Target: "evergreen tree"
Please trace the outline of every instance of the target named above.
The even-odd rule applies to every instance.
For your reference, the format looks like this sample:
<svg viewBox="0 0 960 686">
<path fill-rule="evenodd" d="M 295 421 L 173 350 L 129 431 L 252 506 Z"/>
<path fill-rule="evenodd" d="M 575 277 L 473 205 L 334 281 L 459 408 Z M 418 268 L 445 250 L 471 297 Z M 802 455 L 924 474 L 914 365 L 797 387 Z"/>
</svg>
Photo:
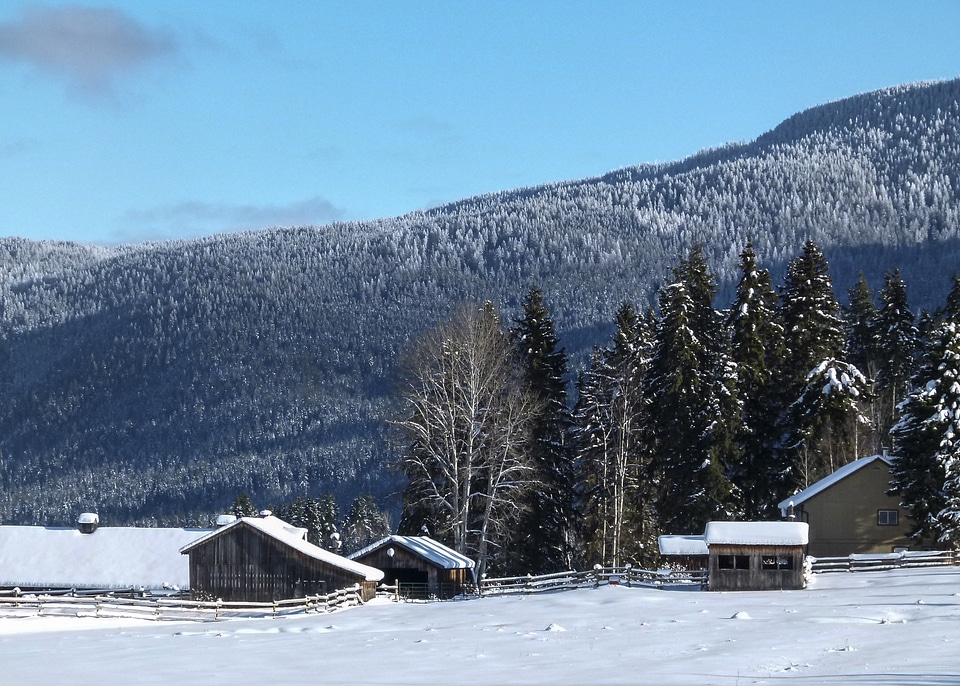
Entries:
<svg viewBox="0 0 960 686">
<path fill-rule="evenodd" d="M 955 546 L 960 544 L 960 476 L 960 344 L 960 324 L 947 320 L 934 332 L 925 348 L 923 358 L 912 383 L 914 389 L 901 404 L 901 418 L 891 431 L 897 458 L 892 466 L 891 491 L 900 494 L 902 504 L 910 510 L 914 523 L 912 535 L 919 540 L 944 542 Z"/>
<path fill-rule="evenodd" d="M 228 513 L 240 517 L 253 517 L 258 516 L 259 512 L 252 502 L 248 494 L 245 491 L 236 497 Z"/>
<path fill-rule="evenodd" d="M 875 387 L 877 397 L 878 419 L 877 433 L 883 441 L 896 420 L 896 409 L 907 393 L 915 362 L 919 333 L 908 304 L 905 285 L 898 270 L 886 275 L 884 287 L 880 293 L 881 306 L 876 318 L 876 331 L 880 362 L 877 369 Z"/>
<path fill-rule="evenodd" d="M 740 269 L 741 276 L 728 319 L 732 342 L 731 357 L 737 368 L 737 396 L 741 401 L 742 412 L 737 439 L 740 452 L 740 464 L 731 471 L 731 479 L 741 492 L 743 515 L 749 519 L 767 519 L 775 516 L 776 500 L 771 496 L 782 491 L 782 465 L 777 462 L 776 439 L 776 410 L 775 373 L 779 366 L 783 343 L 783 332 L 776 313 L 778 301 L 768 270 L 758 268 L 752 244 L 748 243 L 741 255 Z"/>
<path fill-rule="evenodd" d="M 835 411 L 836 405 L 815 403 L 810 395 L 811 383 L 815 375 L 843 363 L 844 333 L 826 259 L 817 245 L 809 240 L 805 243 L 803 255 L 789 262 L 781 294 L 780 317 L 784 330 L 784 354 L 778 376 L 783 395 L 778 405 L 781 409 L 780 426 L 784 464 L 788 465 L 786 485 L 788 490 L 798 490 L 827 475 L 825 464 L 841 466 L 858 456 L 855 451 L 858 440 L 849 445 L 839 445 L 823 431 L 839 420 L 832 414 L 829 420 L 817 416 L 816 411 Z M 857 439 L 863 427 L 857 424 Z"/>
<path fill-rule="evenodd" d="M 738 515 L 735 491 L 728 475 L 739 462 L 735 441 L 741 411 L 736 396 L 736 373 L 729 356 L 729 342 L 720 316 L 711 305 L 716 289 L 700 249 L 696 248 L 675 272 L 676 282 L 660 290 L 660 320 L 648 373 L 647 398 L 649 405 L 653 466 L 652 475 L 659 487 L 658 508 L 664 531 L 690 533 L 701 531 L 707 520 Z"/>
<path fill-rule="evenodd" d="M 582 375 L 578 384 L 578 402 L 574 412 L 579 496 L 579 511 L 586 556 L 582 562 L 616 565 L 628 562 L 643 564 L 653 559 L 656 527 L 652 520 L 650 498 L 640 489 L 646 461 L 642 432 L 644 413 L 642 383 L 645 366 L 645 330 L 633 307 L 625 302 L 617 312 L 617 324 L 611 348 L 595 350 L 590 368 Z"/>
<path fill-rule="evenodd" d="M 843 319 L 846 338 L 846 360 L 854 365 L 869 379 L 875 379 L 878 367 L 882 359 L 879 350 L 879 340 L 877 328 L 877 310 L 874 300 L 874 293 L 869 288 L 863 273 L 860 272 L 856 285 L 848 290 L 849 303 L 843 310 Z"/>
<path fill-rule="evenodd" d="M 346 555 L 361 549 L 390 535 L 391 531 L 385 514 L 379 509 L 373 496 L 368 493 L 355 499 L 349 512 L 341 524 L 342 540 L 343 544 L 341 554 Z"/>
<path fill-rule="evenodd" d="M 513 564 L 515 573 L 546 573 L 570 568 L 572 560 L 573 490 L 574 476 L 568 438 L 572 421 L 567 396 L 567 357 L 559 342 L 551 317 L 543 301 L 543 295 L 539 288 L 532 288 L 523 303 L 523 316 L 517 319 L 511 337 L 518 354 L 529 389 L 539 400 L 540 412 L 532 419 L 529 456 L 540 487 L 527 492 L 525 510 L 508 546 L 510 553 L 506 558 Z"/>
</svg>

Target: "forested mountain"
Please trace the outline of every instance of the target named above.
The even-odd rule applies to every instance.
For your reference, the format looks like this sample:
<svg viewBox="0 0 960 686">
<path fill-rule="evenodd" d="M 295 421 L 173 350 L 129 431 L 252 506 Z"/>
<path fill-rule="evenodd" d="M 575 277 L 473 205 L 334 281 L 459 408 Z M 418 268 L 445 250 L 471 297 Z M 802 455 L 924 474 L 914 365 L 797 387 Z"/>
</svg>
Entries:
<svg viewBox="0 0 960 686">
<path fill-rule="evenodd" d="M 846 293 L 861 271 L 875 288 L 898 267 L 914 308 L 941 306 L 960 260 L 960 80 L 904 86 L 866 94 L 803 111 L 751 142 L 705 151 L 677 163 L 626 168 L 602 177 L 492 194 L 397 218 L 315 227 L 279 228 L 193 240 L 115 247 L 0 239 L 0 522 L 66 524 L 82 509 L 98 509 L 104 523 L 205 523 L 245 490 L 260 504 L 332 492 L 343 506 L 368 490 L 383 503 L 404 484 L 384 467 L 390 458 L 385 424 L 398 354 L 412 338 L 446 316 L 464 299 L 491 300 L 513 317 L 533 284 L 541 288 L 562 342 L 576 364 L 585 365 L 591 347 L 608 339 L 618 306 L 625 301 L 645 310 L 677 262 L 698 242 L 720 285 L 716 306 L 726 307 L 734 300 L 740 254 L 751 239 L 758 260 L 780 284 L 786 264 L 810 238 L 825 251 L 838 294 Z"/>
</svg>

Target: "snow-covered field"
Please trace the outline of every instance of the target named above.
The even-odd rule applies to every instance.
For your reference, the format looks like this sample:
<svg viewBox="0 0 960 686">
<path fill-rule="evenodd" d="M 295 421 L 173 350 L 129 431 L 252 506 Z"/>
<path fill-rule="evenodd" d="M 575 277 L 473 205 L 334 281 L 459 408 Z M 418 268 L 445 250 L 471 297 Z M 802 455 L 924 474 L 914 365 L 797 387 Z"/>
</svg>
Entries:
<svg viewBox="0 0 960 686">
<path fill-rule="evenodd" d="M 723 593 L 617 587 L 427 604 L 396 604 L 383 600 L 331 614 L 199 624 L 79 618 L 0 618 L 0 684 L 67 684 L 76 685 L 134 684 L 259 685 L 303 683 L 344 684 L 775 684 L 787 681 L 806 684 L 960 684 L 960 567 L 821 575 L 804 591 Z"/>
</svg>

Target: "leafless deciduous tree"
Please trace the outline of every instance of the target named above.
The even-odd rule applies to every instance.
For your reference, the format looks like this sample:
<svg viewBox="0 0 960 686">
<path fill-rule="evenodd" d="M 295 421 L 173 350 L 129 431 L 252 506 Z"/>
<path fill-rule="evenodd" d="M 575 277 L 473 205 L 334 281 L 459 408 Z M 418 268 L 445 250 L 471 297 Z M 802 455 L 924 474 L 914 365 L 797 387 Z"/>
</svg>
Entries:
<svg viewBox="0 0 960 686">
<path fill-rule="evenodd" d="M 482 306 L 470 305 L 461 307 L 454 316 L 417 340 L 404 359 L 399 393 L 405 405 L 403 417 L 395 422 L 405 441 L 398 464 L 410 480 L 405 507 L 429 513 L 432 533 L 449 540 L 457 551 L 477 559 L 476 573 L 482 574 L 510 533 L 510 525 L 518 517 L 522 494 L 535 483 L 534 472 L 525 455 L 537 402 L 524 384 L 521 370 L 492 304 Z"/>
</svg>

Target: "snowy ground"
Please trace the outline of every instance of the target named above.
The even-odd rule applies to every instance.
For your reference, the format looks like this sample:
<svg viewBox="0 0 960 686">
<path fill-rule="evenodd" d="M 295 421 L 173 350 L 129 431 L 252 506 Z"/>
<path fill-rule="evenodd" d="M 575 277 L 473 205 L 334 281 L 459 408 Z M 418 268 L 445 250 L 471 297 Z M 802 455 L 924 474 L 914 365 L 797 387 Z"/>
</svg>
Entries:
<svg viewBox="0 0 960 686">
<path fill-rule="evenodd" d="M 504 597 L 429 604 L 397 604 L 381 601 L 331 614 L 199 624 L 76 618 L 0 618 L 0 684 L 58 684 L 86 685 L 125 684 L 268 685 L 298 683 L 351 684 L 779 684 L 960 684 L 960 567 L 820 575 L 805 591 L 720 593 L 611 587 L 520 597 Z"/>
</svg>

